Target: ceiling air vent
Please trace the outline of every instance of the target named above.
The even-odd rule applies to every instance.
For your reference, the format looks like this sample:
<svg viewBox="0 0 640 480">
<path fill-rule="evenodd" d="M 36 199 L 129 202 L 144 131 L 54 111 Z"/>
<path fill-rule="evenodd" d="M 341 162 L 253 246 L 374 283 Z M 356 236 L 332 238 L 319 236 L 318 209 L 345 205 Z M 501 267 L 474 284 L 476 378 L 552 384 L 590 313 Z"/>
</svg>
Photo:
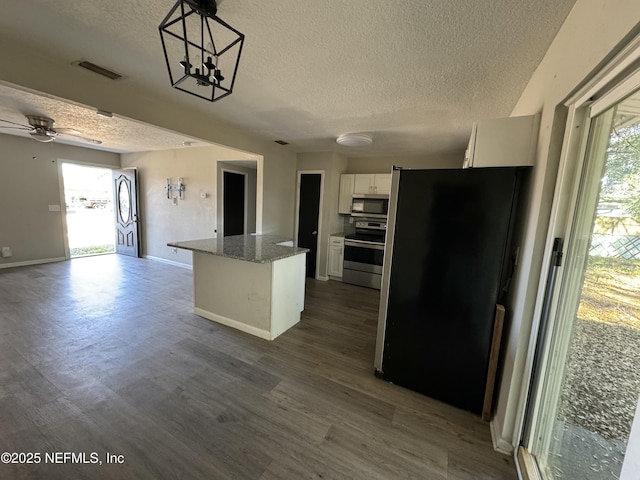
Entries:
<svg viewBox="0 0 640 480">
<path fill-rule="evenodd" d="M 76 65 L 92 72 L 103 76 L 112 80 L 117 80 L 123 77 L 119 74 L 113 71 L 95 64 L 91 62 L 84 60 L 80 60 L 76 62 L 73 62 L 73 65 Z"/>
<path fill-rule="evenodd" d="M 274 142 L 284 146 L 284 145 L 288 145 L 289 143 L 285 141 L 281 140 L 275 140 Z"/>
</svg>

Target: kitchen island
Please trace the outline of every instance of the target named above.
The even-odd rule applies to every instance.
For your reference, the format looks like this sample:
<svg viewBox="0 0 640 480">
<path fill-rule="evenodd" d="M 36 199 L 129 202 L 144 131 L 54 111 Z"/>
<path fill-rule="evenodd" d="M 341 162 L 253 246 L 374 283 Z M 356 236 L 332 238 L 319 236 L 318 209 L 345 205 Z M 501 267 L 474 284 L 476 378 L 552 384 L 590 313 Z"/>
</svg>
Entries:
<svg viewBox="0 0 640 480">
<path fill-rule="evenodd" d="M 305 276 L 305 255 L 308 249 L 295 247 L 288 239 L 274 235 L 240 235 L 167 243 L 168 246 L 193 251 L 194 313 L 208 319 L 271 341 L 297 323 L 304 308 Z"/>
</svg>

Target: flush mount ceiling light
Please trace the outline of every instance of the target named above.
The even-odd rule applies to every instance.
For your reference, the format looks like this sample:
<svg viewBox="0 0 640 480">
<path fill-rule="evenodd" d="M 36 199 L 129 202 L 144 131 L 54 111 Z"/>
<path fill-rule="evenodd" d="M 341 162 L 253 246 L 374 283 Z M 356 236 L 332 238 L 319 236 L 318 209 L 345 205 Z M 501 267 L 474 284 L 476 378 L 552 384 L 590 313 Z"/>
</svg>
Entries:
<svg viewBox="0 0 640 480">
<path fill-rule="evenodd" d="M 371 145 L 373 141 L 371 137 L 365 134 L 347 133 L 339 136 L 336 140 L 337 143 L 343 146 L 352 147 L 360 147 L 364 146 Z"/>
<path fill-rule="evenodd" d="M 163 49 L 171 83 L 174 88 L 213 102 L 218 100 L 232 93 L 244 39 L 244 35 L 217 17 L 217 5 L 215 0 L 178 0 L 159 26 Z"/>
</svg>

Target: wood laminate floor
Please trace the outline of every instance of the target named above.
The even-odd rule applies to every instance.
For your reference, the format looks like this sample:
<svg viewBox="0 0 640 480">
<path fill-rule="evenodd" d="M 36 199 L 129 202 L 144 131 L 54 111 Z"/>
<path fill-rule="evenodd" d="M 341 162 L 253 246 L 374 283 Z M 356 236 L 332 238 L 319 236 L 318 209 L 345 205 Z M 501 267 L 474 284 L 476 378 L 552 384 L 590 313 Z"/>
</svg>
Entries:
<svg viewBox="0 0 640 480">
<path fill-rule="evenodd" d="M 211 322 L 192 314 L 192 282 L 189 270 L 148 260 L 110 255 L 76 259 L 60 263 L 0 270 L 0 452 L 39 453 L 40 464 L 0 464 L 1 479 L 351 479 L 517 479 L 512 459 L 492 450 L 488 424 L 472 415 L 373 377 L 378 291 L 334 282 L 307 281 L 306 309 L 299 324 L 271 343 Z M 119 457 L 125 463 L 106 463 L 106 452 Z"/>
</svg>

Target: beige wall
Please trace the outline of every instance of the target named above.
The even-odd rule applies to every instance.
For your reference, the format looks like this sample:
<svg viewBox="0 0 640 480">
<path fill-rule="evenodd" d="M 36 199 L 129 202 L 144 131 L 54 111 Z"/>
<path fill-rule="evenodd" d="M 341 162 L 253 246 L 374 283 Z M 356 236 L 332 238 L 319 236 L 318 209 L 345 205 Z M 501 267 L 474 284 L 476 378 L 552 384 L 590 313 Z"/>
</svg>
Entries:
<svg viewBox="0 0 640 480">
<path fill-rule="evenodd" d="M 191 253 L 183 250 L 174 251 L 165 244 L 169 242 L 214 237 L 217 226 L 217 160 L 239 160 L 248 158 L 246 153 L 216 146 L 212 146 L 126 154 L 122 154 L 122 165 L 128 167 L 137 167 L 139 176 L 139 200 L 143 255 L 187 264 L 191 264 Z M 167 178 L 171 178 L 173 184 L 177 183 L 178 177 L 182 177 L 185 185 L 184 200 L 177 200 L 177 205 L 173 205 L 171 200 L 167 199 L 165 188 Z M 201 198 L 202 193 L 207 194 L 206 198 Z"/>
<path fill-rule="evenodd" d="M 404 156 L 356 158 L 357 157 L 349 157 L 347 163 L 347 169 L 345 173 L 390 173 L 393 166 L 421 169 L 456 168 L 461 168 L 464 160 L 464 150 L 460 150 L 441 155 L 434 157 L 413 156 L 409 157 Z M 471 135 L 471 126 L 468 134 Z"/>
<path fill-rule="evenodd" d="M 522 379 L 533 322 L 533 314 L 539 282 L 549 218 L 565 124 L 566 110 L 560 106 L 568 96 L 586 80 L 609 55 L 617 50 L 617 46 L 637 25 L 640 18 L 640 3 L 635 0 L 578 0 L 512 112 L 513 116 L 542 113 L 537 157 L 529 197 L 529 205 L 525 230 L 525 240 L 521 251 L 520 264 L 514 284 L 514 311 L 507 333 L 504 362 L 495 417 L 491 424 L 495 444 L 507 451 L 518 443 L 519 413 L 527 386 L 527 379 Z"/>
<path fill-rule="evenodd" d="M 264 160 L 264 169 L 258 176 L 258 197 L 263 196 L 263 233 L 276 233 L 288 236 L 293 234 L 296 156 L 295 152 L 274 143 L 272 139 L 267 139 L 253 135 L 207 116 L 205 105 L 210 106 L 206 101 L 194 99 L 196 105 L 192 108 L 135 88 L 125 81 L 114 82 L 88 73 L 66 62 L 61 62 L 52 57 L 36 53 L 22 45 L 0 42 L 0 56 L 5 64 L 12 67 L 0 70 L 0 80 L 52 95 L 91 107 L 109 111 L 115 114 L 201 139 L 217 145 L 226 146 L 246 153 L 245 158 Z M 176 97 L 184 98 L 182 92 L 173 92 Z"/>
<path fill-rule="evenodd" d="M 0 134 L 0 164 L 2 168 L 0 181 L 0 247 L 9 246 L 12 250 L 14 256 L 7 258 L 0 258 L 0 266 L 24 262 L 28 263 L 42 261 L 49 259 L 63 259 L 65 255 L 65 246 L 63 232 L 63 211 L 49 211 L 48 205 L 58 205 L 64 209 L 58 166 L 59 160 L 90 163 L 113 168 L 119 168 L 120 158 L 118 154 L 54 143 L 40 143 L 29 138 Z"/>
<path fill-rule="evenodd" d="M 261 151 L 266 154 L 264 159 L 263 200 L 263 223 L 261 233 L 268 234 L 277 234 L 293 238 L 295 205 L 296 177 L 296 157 L 294 153 L 283 154 L 278 151 L 273 152 L 267 148 Z M 258 195 L 260 198 L 260 177 L 258 173 Z"/>
<path fill-rule="evenodd" d="M 464 156 L 464 151 L 458 151 L 436 157 L 398 157 L 394 156 L 361 158 L 357 157 L 347 158 L 337 153 L 325 152 L 299 153 L 297 157 L 297 170 L 316 170 L 325 172 L 324 182 L 322 220 L 319 243 L 318 277 L 326 279 L 327 273 L 328 236 L 333 233 L 342 232 L 345 228 L 349 228 L 348 217 L 338 214 L 338 207 L 340 175 L 344 173 L 390 173 L 393 166 L 409 168 L 461 168 Z"/>
</svg>

